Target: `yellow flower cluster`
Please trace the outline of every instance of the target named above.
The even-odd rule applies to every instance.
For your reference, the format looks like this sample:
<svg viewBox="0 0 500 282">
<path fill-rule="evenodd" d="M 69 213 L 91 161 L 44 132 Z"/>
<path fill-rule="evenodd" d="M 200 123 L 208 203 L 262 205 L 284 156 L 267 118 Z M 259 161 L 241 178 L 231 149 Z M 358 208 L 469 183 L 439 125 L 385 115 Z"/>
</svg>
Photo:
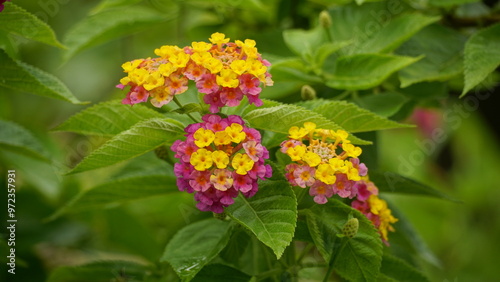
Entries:
<svg viewBox="0 0 500 282">
<path fill-rule="evenodd" d="M 368 200 L 370 207 L 370 212 L 378 217 L 379 223 L 378 229 L 383 239 L 386 243 L 388 240 L 388 231 L 394 232 L 396 230 L 391 225 L 399 220 L 393 216 L 390 210 L 387 205 L 387 202 L 377 197 L 377 195 L 371 194 Z"/>
</svg>

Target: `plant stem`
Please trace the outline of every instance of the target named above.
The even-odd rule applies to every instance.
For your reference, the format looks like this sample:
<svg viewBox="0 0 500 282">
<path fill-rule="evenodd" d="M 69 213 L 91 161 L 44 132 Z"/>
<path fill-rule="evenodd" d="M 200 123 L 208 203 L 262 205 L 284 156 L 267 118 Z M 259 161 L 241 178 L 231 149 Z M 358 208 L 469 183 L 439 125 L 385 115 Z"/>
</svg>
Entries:
<svg viewBox="0 0 500 282">
<path fill-rule="evenodd" d="M 297 259 L 296 263 L 297 265 L 301 265 L 301 263 L 304 258 L 314 246 L 314 244 L 310 243 L 308 243 L 304 248 L 301 253 Z"/>
<path fill-rule="evenodd" d="M 176 96 L 175 97 L 174 95 L 173 100 L 179 107 L 180 108 L 184 107 L 183 106 L 178 100 Z M 190 113 L 185 113 L 196 123 L 200 122 L 194 118 Z"/>
</svg>

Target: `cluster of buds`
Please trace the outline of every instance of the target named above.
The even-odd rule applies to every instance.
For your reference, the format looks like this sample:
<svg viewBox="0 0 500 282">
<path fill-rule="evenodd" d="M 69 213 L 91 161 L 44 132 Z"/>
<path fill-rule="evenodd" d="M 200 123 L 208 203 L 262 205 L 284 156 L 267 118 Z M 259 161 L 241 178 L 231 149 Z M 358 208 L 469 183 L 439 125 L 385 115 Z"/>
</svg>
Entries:
<svg viewBox="0 0 500 282">
<path fill-rule="evenodd" d="M 155 50 L 156 58 L 139 59 L 124 63 L 122 67 L 127 76 L 121 79 L 118 87 L 122 89 L 126 86 L 130 86 L 130 90 L 122 102 L 126 104 L 134 104 L 149 101 L 156 107 L 160 107 L 168 103 L 177 95 L 185 92 L 188 88 L 188 80 L 194 81 L 199 92 L 204 94 L 204 102 L 210 105 L 210 111 L 217 114 L 223 106 L 238 106 L 245 95 L 251 104 L 258 106 L 262 105 L 259 95 L 262 89 L 261 84 L 268 86 L 274 85 L 267 67 L 271 64 L 266 60 L 262 59 L 258 51 L 254 40 L 247 39 L 243 42 L 238 39 L 233 43 L 221 33 L 214 33 L 209 40 L 211 42 L 194 42 L 189 46 L 182 48 L 175 46 L 166 45 Z"/>
<path fill-rule="evenodd" d="M 171 147 L 180 162 L 175 164 L 174 169 L 179 190 L 191 193 L 195 192 L 195 198 L 198 208 L 203 211 L 211 211 L 215 213 L 222 213 L 226 207 L 234 203 L 234 199 L 240 192 L 246 197 L 252 197 L 258 190 L 257 180 L 268 178 L 272 175 L 271 167 L 264 164 L 265 159 L 270 158 L 267 150 L 261 143 L 261 135 L 257 130 L 246 127 L 241 117 L 233 115 L 223 118 L 217 115 L 208 114 L 202 117 L 203 122 L 189 125 L 185 130 L 186 141 L 177 140 Z"/>
<path fill-rule="evenodd" d="M 292 185 L 304 188 L 309 188 L 309 194 L 314 197 L 314 201 L 320 204 L 326 203 L 327 199 L 334 195 L 338 195 L 343 198 L 353 198 L 358 194 L 357 181 L 367 174 L 367 167 L 362 163 L 360 163 L 358 157 L 362 152 L 361 148 L 352 145 L 347 139 L 348 133 L 342 130 L 336 131 L 316 128 L 316 124 L 309 122 L 305 122 L 303 127 L 292 127 L 289 131 L 289 139 L 282 142 L 280 151 L 288 155 L 293 162 L 286 166 L 286 177 Z"/>
<path fill-rule="evenodd" d="M 384 243 L 388 244 L 388 231 L 395 231 L 392 225 L 399 220 L 393 216 L 391 210 L 387 207 L 387 202 L 378 197 L 378 189 L 373 182 L 369 181 L 366 176 L 360 181 L 358 183 L 359 191 L 358 196 L 351 204 L 351 206 L 366 215 L 371 221 L 377 229 L 381 236 Z"/>
</svg>

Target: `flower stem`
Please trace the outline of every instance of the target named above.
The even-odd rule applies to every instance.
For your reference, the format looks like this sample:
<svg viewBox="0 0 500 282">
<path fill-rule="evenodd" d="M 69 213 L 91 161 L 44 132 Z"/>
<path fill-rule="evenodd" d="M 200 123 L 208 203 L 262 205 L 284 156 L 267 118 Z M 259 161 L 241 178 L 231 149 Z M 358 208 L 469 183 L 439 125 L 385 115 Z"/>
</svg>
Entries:
<svg viewBox="0 0 500 282">
<path fill-rule="evenodd" d="M 345 237 L 341 237 L 343 238 L 340 238 L 341 242 L 339 247 L 336 247 L 339 245 L 335 244 L 332 253 L 332 255 L 328 264 L 328 267 L 327 272 L 323 280 L 323 282 L 327 282 L 334 268 L 333 267 L 336 260 L 338 256 L 342 251 L 347 243 L 349 238 Z M 338 237 L 336 241 L 339 239 Z"/>
<path fill-rule="evenodd" d="M 178 100 L 176 96 L 175 97 L 174 95 L 173 100 L 179 107 L 180 108 L 184 107 L 183 106 Z M 196 123 L 200 122 L 194 118 L 190 113 L 185 113 Z"/>
</svg>

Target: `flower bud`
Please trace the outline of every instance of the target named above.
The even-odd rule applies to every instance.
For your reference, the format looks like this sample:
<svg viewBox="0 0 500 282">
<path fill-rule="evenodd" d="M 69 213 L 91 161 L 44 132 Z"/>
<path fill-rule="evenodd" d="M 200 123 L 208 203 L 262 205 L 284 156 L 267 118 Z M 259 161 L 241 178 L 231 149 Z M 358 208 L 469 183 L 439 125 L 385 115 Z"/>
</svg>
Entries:
<svg viewBox="0 0 500 282">
<path fill-rule="evenodd" d="M 357 218 L 350 218 L 343 227 L 342 230 L 343 235 L 349 238 L 352 238 L 357 234 L 359 226 L 359 222 Z"/>
<path fill-rule="evenodd" d="M 319 18 L 320 25 L 324 28 L 329 28 L 332 24 L 332 20 L 330 15 L 328 11 L 324 10 L 320 13 Z"/>
<path fill-rule="evenodd" d="M 303 85 L 301 89 L 301 98 L 304 100 L 313 100 L 317 98 L 316 91 L 309 85 Z"/>
</svg>

